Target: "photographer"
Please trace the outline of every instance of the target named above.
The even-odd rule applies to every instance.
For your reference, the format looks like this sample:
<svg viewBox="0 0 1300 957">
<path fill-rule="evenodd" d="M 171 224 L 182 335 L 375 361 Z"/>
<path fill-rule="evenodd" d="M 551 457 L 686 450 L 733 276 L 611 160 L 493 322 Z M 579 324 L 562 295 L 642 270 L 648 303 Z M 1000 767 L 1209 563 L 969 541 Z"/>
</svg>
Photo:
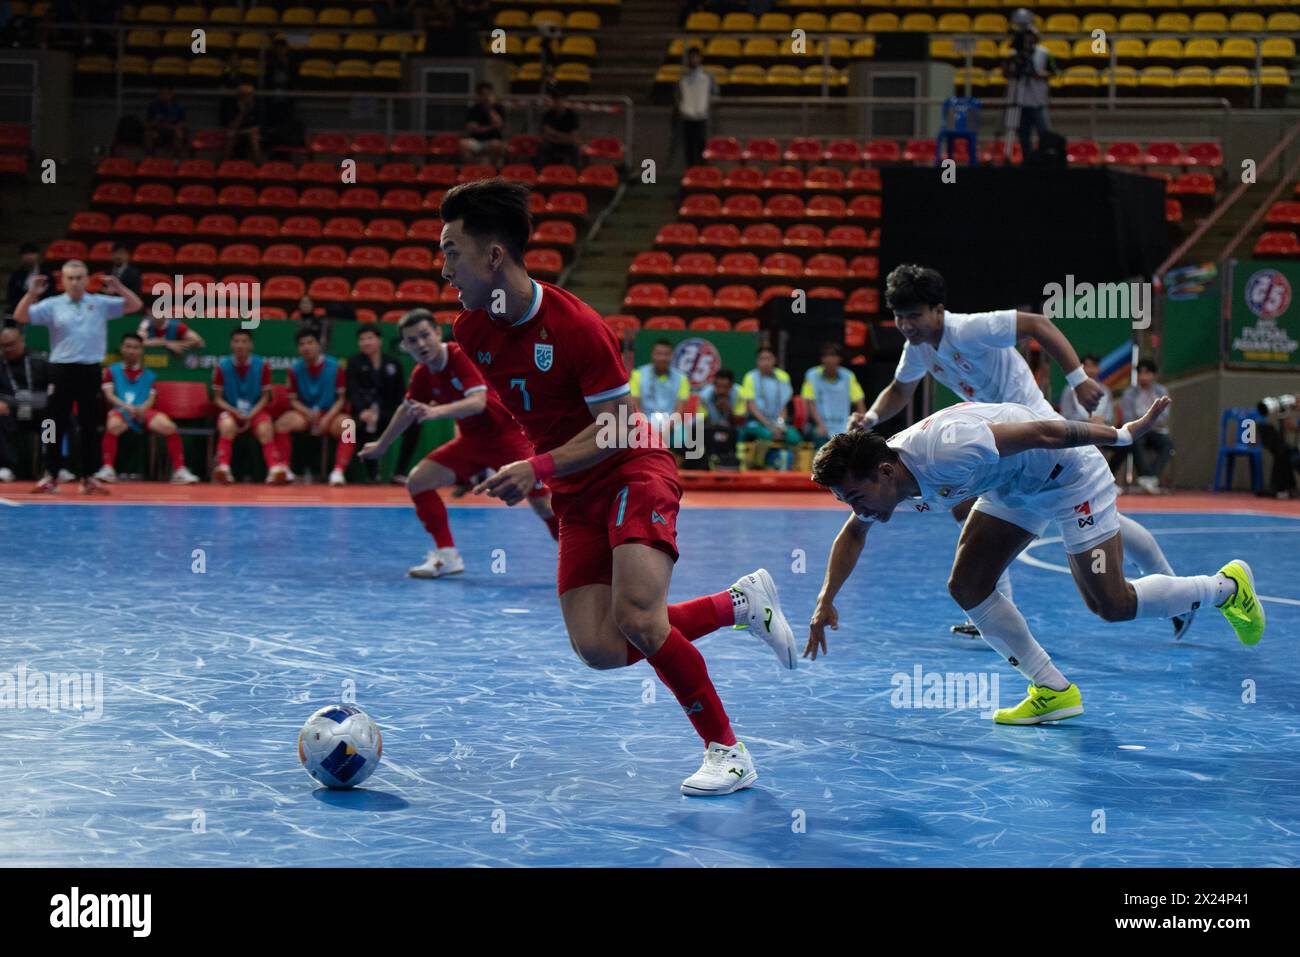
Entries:
<svg viewBox="0 0 1300 957">
<path fill-rule="evenodd" d="M 1300 418 L 1300 413 L 1294 395 L 1286 395 L 1275 398 L 1265 399 L 1259 405 L 1259 412 L 1270 420 L 1261 423 L 1259 430 L 1259 441 L 1263 448 L 1270 453 L 1272 460 L 1267 495 L 1281 499 L 1295 498 L 1296 492 L 1296 474 L 1300 469 Z"/>
<path fill-rule="evenodd" d="M 1021 146 L 1023 162 L 1027 162 L 1033 149 L 1032 133 L 1036 131 L 1040 147 L 1048 131 L 1047 114 L 1049 79 L 1057 70 L 1049 51 L 1039 43 L 1038 33 L 1030 14 L 1024 10 L 1018 11 L 1012 22 L 1012 42 L 1013 52 L 1004 65 L 1003 71 L 1008 81 L 1007 141 L 1014 130 Z"/>
</svg>

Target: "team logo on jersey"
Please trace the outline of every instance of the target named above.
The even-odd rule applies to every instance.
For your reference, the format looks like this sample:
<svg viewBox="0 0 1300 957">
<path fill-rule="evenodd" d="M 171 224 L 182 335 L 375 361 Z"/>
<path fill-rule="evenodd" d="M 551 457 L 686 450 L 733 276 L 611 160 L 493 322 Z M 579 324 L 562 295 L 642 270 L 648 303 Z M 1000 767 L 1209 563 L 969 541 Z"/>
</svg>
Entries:
<svg viewBox="0 0 1300 957">
<path fill-rule="evenodd" d="M 543 372 L 547 372 L 552 367 L 554 346 L 550 344 L 535 343 L 534 355 L 536 367 Z"/>
<path fill-rule="evenodd" d="M 924 503 L 914 504 L 914 507 L 917 512 L 925 512 L 930 510 L 930 506 L 929 503 Z"/>
<path fill-rule="evenodd" d="M 477 360 L 479 364 L 487 365 L 491 364 L 492 358 L 491 352 L 478 351 L 477 354 Z"/>
</svg>

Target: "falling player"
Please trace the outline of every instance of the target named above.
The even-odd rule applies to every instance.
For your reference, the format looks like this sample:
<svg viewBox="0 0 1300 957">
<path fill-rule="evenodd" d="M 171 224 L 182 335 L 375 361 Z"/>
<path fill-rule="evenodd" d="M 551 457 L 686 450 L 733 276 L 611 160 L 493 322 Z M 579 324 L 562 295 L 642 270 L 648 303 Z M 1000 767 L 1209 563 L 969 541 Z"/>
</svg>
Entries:
<svg viewBox="0 0 1300 957">
<path fill-rule="evenodd" d="M 102 443 L 102 466 L 95 476 L 99 481 L 114 482 L 117 478 L 115 463 L 119 439 L 128 429 L 138 433 L 145 430 L 164 437 L 172 467 L 171 483 L 176 484 L 194 484 L 200 480 L 185 466 L 182 441 L 174 421 L 168 416 L 154 407 L 157 399 L 154 373 L 142 366 L 143 340 L 136 332 L 123 333 L 119 348 L 121 359 L 104 369 L 102 389 L 109 411 Z"/>
<path fill-rule="evenodd" d="M 963 315 L 945 310 L 946 284 L 938 271 L 908 263 L 895 268 L 886 279 L 886 302 L 907 342 L 893 379 L 863 416 L 854 416 L 853 424 L 870 426 L 888 420 L 907 407 L 921 380 L 929 374 L 965 400 L 990 403 L 1015 402 L 1033 409 L 1038 418 L 1061 418 L 1041 392 L 1026 361 L 1014 346 L 1019 340 L 1033 336 L 1062 369 L 1080 404 L 1091 412 L 1105 395 L 1105 388 L 1087 376 L 1071 343 L 1046 316 L 1013 310 Z M 1155 539 L 1143 526 L 1124 515 L 1118 516 L 1128 556 L 1143 573 L 1175 574 Z M 1191 614 L 1173 618 L 1174 638 L 1181 638 L 1195 616 Z M 952 508 L 953 518 L 963 523 L 974 503 L 972 498 Z M 1009 601 L 1013 598 L 1009 571 L 1000 576 L 997 587 Z M 977 628 L 969 620 L 952 631 L 978 638 Z"/>
<path fill-rule="evenodd" d="M 681 784 L 682 793 L 693 796 L 726 794 L 750 785 L 757 777 L 751 755 L 735 736 L 701 654 L 691 642 L 724 626 L 741 625 L 767 642 L 787 669 L 798 664 L 792 633 L 779 607 L 775 585 L 765 569 L 745 576 L 729 590 L 668 606 L 667 595 L 677 551 L 675 526 L 681 492 L 674 461 L 667 449 L 639 447 L 601 426 L 631 419 L 629 383 L 617 339 L 594 310 L 565 290 L 530 278 L 522 262 L 530 230 L 527 187 L 496 178 L 458 186 L 447 192 L 441 205 L 443 276 L 458 292 L 463 308 L 453 326 L 455 338 L 524 429 L 538 454 L 510 463 L 474 489 L 515 505 L 540 481 L 548 482 L 559 521 L 558 589 L 563 617 L 573 649 L 592 669 L 620 668 L 645 658 L 684 709 L 707 748 L 700 769 Z"/>
<path fill-rule="evenodd" d="M 421 308 L 406 313 L 399 326 L 402 348 L 416 360 L 404 403 L 400 405 L 381 436 L 361 449 L 362 459 L 379 458 L 411 423 L 447 419 L 457 421 L 458 437 L 434 450 L 410 473 L 406 486 L 422 524 L 434 539 L 435 550 L 428 552 L 425 562 L 408 570 L 410 577 L 436 578 L 463 572 L 465 566 L 449 527 L 448 514 L 438 490 L 445 487 L 470 484 L 483 473 L 534 454 L 526 436 L 495 393 L 490 391 L 478 369 L 455 343 L 443 343 L 431 312 Z M 558 523 L 551 509 L 549 491 L 541 482 L 528 493 L 528 503 L 549 528 L 553 537 L 558 538 Z"/>
<path fill-rule="evenodd" d="M 919 511 L 949 508 L 976 495 L 978 499 L 962 529 L 948 584 L 951 595 L 968 613 L 984 640 L 1031 681 L 1027 696 L 1017 707 L 995 711 L 994 721 L 1004 724 L 1034 724 L 1071 717 L 1084 711 L 1079 688 L 1064 677 L 1032 635 L 1018 608 L 995 587 L 997 578 L 1020 551 L 1053 522 L 1062 536 L 1075 582 L 1089 609 L 1109 622 L 1180 616 L 1208 602 L 1218 606 L 1243 643 L 1253 646 L 1263 635 L 1265 617 L 1248 564 L 1232 559 L 1214 575 L 1181 577 L 1153 574 L 1128 582 L 1123 573 L 1123 547 L 1112 475 L 1097 445 L 1128 445 L 1151 429 L 1170 399 L 1161 396 L 1140 419 L 1119 427 L 1038 417 L 1038 412 L 1019 404 L 964 403 L 940 411 L 886 440 L 872 430 L 856 429 L 834 436 L 814 458 L 813 479 L 854 510 L 834 542 L 827 572 L 826 618 L 811 625 L 805 656 L 826 651 L 825 625 L 839 626 L 833 600 L 859 559 L 870 523 L 889 521 L 896 506 L 908 501 Z"/>
</svg>

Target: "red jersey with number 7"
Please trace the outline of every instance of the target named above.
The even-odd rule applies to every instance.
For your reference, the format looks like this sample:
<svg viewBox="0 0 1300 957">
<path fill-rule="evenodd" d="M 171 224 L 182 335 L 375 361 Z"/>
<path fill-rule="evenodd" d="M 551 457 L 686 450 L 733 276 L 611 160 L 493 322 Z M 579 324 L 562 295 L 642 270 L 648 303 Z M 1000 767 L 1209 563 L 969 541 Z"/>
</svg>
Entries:
<svg viewBox="0 0 1300 957">
<path fill-rule="evenodd" d="M 498 394 L 540 454 L 564 445 L 595 421 L 588 405 L 625 395 L 630 391 L 619 342 L 600 316 L 582 300 L 549 283 L 538 282 L 531 311 L 512 326 L 491 318 L 485 310 L 462 311 L 453 323 L 453 336 Z M 555 491 L 570 492 L 578 490 L 596 478 L 642 455 L 671 456 L 665 449 L 623 449 L 598 464 L 579 472 L 546 480 Z"/>
<path fill-rule="evenodd" d="M 487 404 L 484 412 L 455 420 L 461 436 L 489 443 L 506 435 L 517 435 L 522 443 L 523 439 L 519 426 L 502 403 L 498 395 L 489 388 L 482 376 L 457 343 L 450 342 L 446 344 L 447 360 L 441 371 L 435 372 L 422 363 L 417 363 L 409 382 L 406 398 L 426 404 L 449 404 L 479 391 L 487 391 Z"/>
</svg>

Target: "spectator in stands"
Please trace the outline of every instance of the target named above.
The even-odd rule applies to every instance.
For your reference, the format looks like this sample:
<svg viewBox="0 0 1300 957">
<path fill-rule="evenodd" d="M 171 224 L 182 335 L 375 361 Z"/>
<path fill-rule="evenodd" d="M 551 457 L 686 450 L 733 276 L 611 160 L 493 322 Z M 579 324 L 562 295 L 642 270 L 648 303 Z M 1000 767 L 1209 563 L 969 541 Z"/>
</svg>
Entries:
<svg viewBox="0 0 1300 957">
<path fill-rule="evenodd" d="M 378 329 L 371 325 L 360 325 L 357 330 L 358 352 L 348 359 L 346 367 L 346 392 L 348 404 L 360 431 L 357 441 L 362 446 L 379 438 L 403 401 L 406 387 L 402 367 L 395 358 L 384 353 L 382 339 Z M 415 423 L 403 433 L 398 462 L 392 481 L 404 484 L 419 440 L 420 424 Z M 363 459 L 369 479 L 374 482 L 378 477 L 379 462 L 375 459 Z"/>
<path fill-rule="evenodd" d="M 223 102 L 221 122 L 230 134 L 227 145 L 226 158 L 247 158 L 258 164 L 264 161 L 262 146 L 262 114 L 252 84 L 244 83 L 239 86 L 235 100 Z"/>
<path fill-rule="evenodd" d="M 805 376 L 800 395 L 806 402 L 809 416 L 806 428 L 806 436 L 819 449 L 831 436 L 847 430 L 850 414 L 854 411 L 865 414 L 866 408 L 864 392 L 855 375 L 842 368 L 843 350 L 837 343 L 826 343 L 821 350 L 821 365 L 809 369 Z"/>
<path fill-rule="evenodd" d="M 131 290 L 138 298 L 141 294 L 141 286 L 142 278 L 140 270 L 131 264 L 131 254 L 127 246 L 120 242 L 114 242 L 111 253 L 113 265 L 110 273 L 119 280 L 124 287 Z"/>
<path fill-rule="evenodd" d="M 468 111 L 464 136 L 461 140 L 462 162 L 485 161 L 499 165 L 505 153 L 504 124 L 505 111 L 498 103 L 493 84 L 481 81 L 476 88 L 476 102 Z"/>
<path fill-rule="evenodd" d="M 722 368 L 715 373 L 712 383 L 704 387 L 699 394 L 700 414 L 705 415 L 705 446 L 710 468 L 733 469 L 737 467 L 736 451 L 737 431 L 746 421 L 747 403 L 735 386 L 734 372 L 728 368 Z"/>
<path fill-rule="evenodd" d="M 189 152 L 189 143 L 183 107 L 175 100 L 173 87 L 168 83 L 159 88 L 157 97 L 146 107 L 144 146 L 146 153 L 153 155 L 158 149 L 170 149 L 176 156 L 186 156 Z"/>
<path fill-rule="evenodd" d="M 28 352 L 21 327 L 10 325 L 0 329 L 0 472 L 0 482 L 8 483 L 15 480 L 15 468 L 18 464 L 15 439 L 20 431 L 29 433 L 33 443 L 39 443 L 39 432 L 49 403 L 50 373 L 47 359 Z M 48 472 L 47 448 L 41 444 L 42 472 Z"/>
<path fill-rule="evenodd" d="M 281 457 L 290 461 L 291 434 L 308 431 L 313 436 L 330 436 L 338 441 L 334 464 L 327 480 L 332 487 L 345 485 L 344 472 L 356 449 L 355 422 L 347 416 L 346 373 L 335 358 L 323 354 L 318 330 L 313 325 L 303 325 L 296 334 L 300 358 L 294 362 L 289 371 L 288 397 L 291 407 L 278 418 L 275 424 Z"/>
<path fill-rule="evenodd" d="M 654 342 L 650 362 L 634 369 L 630 378 L 629 386 L 637 410 L 649 420 L 651 428 L 661 435 L 666 446 L 671 447 L 678 444 L 676 431 L 664 435 L 664 430 L 670 423 L 668 416 L 676 412 L 678 422 L 690 395 L 690 384 L 686 375 L 672 366 L 673 346 L 667 339 Z"/>
<path fill-rule="evenodd" d="M 701 162 L 707 139 L 709 122 L 713 101 L 719 95 L 716 79 L 702 66 L 702 49 L 698 46 L 691 46 L 687 54 L 687 68 L 678 82 L 676 90 L 676 107 L 681 116 L 687 168 Z"/>
<path fill-rule="evenodd" d="M 20 249 L 20 266 L 9 277 L 7 292 L 7 312 L 12 313 L 28 289 L 34 276 L 45 276 L 46 285 L 40 299 L 55 294 L 55 281 L 52 271 L 42 263 L 42 258 L 38 245 L 31 243 L 23 243 Z"/>
<path fill-rule="evenodd" d="M 1174 451 L 1168 428 L 1169 414 L 1168 409 L 1157 418 L 1155 428 L 1134 442 L 1131 447 L 1137 470 L 1139 487 L 1149 494 L 1160 494 L 1159 478 Z M 1158 370 L 1155 362 L 1145 358 L 1138 363 L 1137 384 L 1129 387 L 1121 397 L 1120 410 L 1123 421 L 1130 421 L 1146 412 L 1157 398 L 1168 394 L 1168 390 L 1157 381 Z M 1136 417 L 1130 414 L 1137 410 Z"/>
<path fill-rule="evenodd" d="M 1109 389 L 1105 390 L 1095 411 L 1091 414 L 1079 403 L 1074 389 L 1067 385 L 1062 392 L 1059 404 L 1059 412 L 1065 419 L 1115 426 L 1115 419 L 1112 396 Z M 1100 359 L 1094 354 L 1088 354 L 1082 358 L 1082 367 L 1088 378 L 1100 383 Z"/>
<path fill-rule="evenodd" d="M 545 103 L 547 108 L 542 117 L 542 141 L 539 153 L 540 165 L 560 164 L 579 165 L 580 156 L 577 114 L 568 104 L 562 92 L 556 89 L 546 95 Z"/>
<path fill-rule="evenodd" d="M 755 368 L 746 373 L 741 386 L 741 395 L 746 400 L 748 420 L 742 429 L 739 437 L 741 441 L 766 443 L 777 441 L 796 446 L 800 440 L 799 432 L 785 419 L 786 409 L 794 394 L 789 374 L 776 366 L 776 353 L 768 346 L 758 348 Z"/>
<path fill-rule="evenodd" d="M 120 436 L 129 430 L 138 433 L 145 429 L 165 438 L 172 469 L 171 484 L 194 484 L 200 480 L 185 466 L 182 441 L 174 420 L 154 407 L 157 399 L 154 373 L 143 366 L 144 343 L 136 332 L 125 332 L 118 347 L 121 359 L 103 370 L 102 389 L 109 408 L 102 448 L 102 466 L 94 477 L 103 482 L 115 482 L 117 478 L 115 464 Z"/>
<path fill-rule="evenodd" d="M 151 314 L 142 319 L 137 331 L 145 348 L 166 348 L 175 355 L 180 356 L 188 349 L 205 347 L 205 342 L 199 334 L 189 327 L 180 319 L 155 316 Z"/>
<path fill-rule="evenodd" d="M 270 51 L 267 53 L 262 76 L 262 88 L 281 93 L 290 89 L 294 75 L 292 58 L 287 40 L 283 35 L 276 35 L 273 40 Z"/>
<path fill-rule="evenodd" d="M 251 429 L 261 448 L 268 471 L 267 484 L 285 484 L 293 478 L 280 454 L 273 422 L 268 411 L 272 398 L 271 372 L 269 363 L 253 353 L 253 339 L 250 331 L 236 327 L 230 334 L 231 355 L 222 358 L 213 370 L 212 383 L 212 401 L 219 411 L 217 419 L 218 443 L 212 481 L 230 485 L 234 480 L 231 464 L 234 437 Z"/>
<path fill-rule="evenodd" d="M 16 322 L 48 326 L 51 345 L 50 366 L 53 389 L 49 415 L 55 424 L 55 440 L 50 451 L 51 472 L 43 476 L 34 491 L 40 493 L 57 492 L 56 470 L 62 463 L 62 439 L 70 432 L 73 406 L 76 406 L 81 451 L 77 462 L 83 494 L 102 493 L 106 491 L 92 473 L 97 456 L 96 439 L 102 418 L 100 385 L 108 321 L 143 309 L 140 299 L 112 276 L 104 277 L 104 295 L 86 292 L 88 278 L 85 263 L 71 259 L 62 265 L 63 294 L 39 302 L 47 281 L 38 274 L 13 313 Z"/>
<path fill-rule="evenodd" d="M 297 308 L 291 313 L 290 318 L 296 321 L 309 320 L 314 320 L 324 316 L 325 312 L 324 308 L 316 306 L 310 296 L 304 294 L 300 299 Z"/>
</svg>

